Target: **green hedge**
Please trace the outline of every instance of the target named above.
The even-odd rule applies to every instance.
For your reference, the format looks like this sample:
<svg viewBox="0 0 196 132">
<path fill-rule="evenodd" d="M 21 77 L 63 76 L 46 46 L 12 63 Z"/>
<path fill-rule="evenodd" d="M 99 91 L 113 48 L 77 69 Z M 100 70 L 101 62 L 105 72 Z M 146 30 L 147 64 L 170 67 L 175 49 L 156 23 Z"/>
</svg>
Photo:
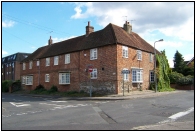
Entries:
<svg viewBox="0 0 196 132">
<path fill-rule="evenodd" d="M 12 84 L 13 82 L 10 80 L 6 80 L 2 82 L 2 92 L 9 92 L 9 88 Z"/>
<path fill-rule="evenodd" d="M 171 72 L 169 75 L 170 82 L 171 84 L 175 84 L 178 80 L 180 78 L 184 77 L 183 74 L 176 72 Z"/>
<path fill-rule="evenodd" d="M 176 82 L 177 84 L 182 85 L 189 85 L 194 83 L 194 79 L 193 76 L 183 76 L 185 77 L 180 77 Z"/>
</svg>

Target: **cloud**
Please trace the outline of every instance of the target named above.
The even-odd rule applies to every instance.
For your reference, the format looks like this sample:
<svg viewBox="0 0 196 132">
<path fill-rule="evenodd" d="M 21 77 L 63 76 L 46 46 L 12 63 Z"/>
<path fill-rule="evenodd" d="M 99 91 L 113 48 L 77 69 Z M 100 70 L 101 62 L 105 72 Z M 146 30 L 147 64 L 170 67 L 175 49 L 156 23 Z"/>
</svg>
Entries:
<svg viewBox="0 0 196 132">
<path fill-rule="evenodd" d="M 132 23 L 133 31 L 138 33 L 138 34 L 147 32 L 151 32 L 157 30 L 167 36 L 177 37 L 182 40 L 190 41 L 194 41 L 194 2 L 88 2 L 86 3 L 82 2 L 73 3 L 76 5 L 75 10 L 75 14 L 70 17 L 73 19 L 80 19 L 92 17 L 96 17 L 96 21 L 100 26 L 105 27 L 107 24 L 112 23 L 122 27 L 126 19 Z M 134 19 L 136 21 L 130 21 Z"/>
<path fill-rule="evenodd" d="M 33 46 L 30 48 L 34 49 L 37 48 Z"/>
<path fill-rule="evenodd" d="M 2 51 L 2 55 L 7 55 L 9 53 L 5 51 L 3 49 Z"/>
<path fill-rule="evenodd" d="M 16 22 L 9 20 L 11 21 L 6 20 L 2 22 L 2 27 L 6 28 L 13 27 L 15 23 Z"/>
<path fill-rule="evenodd" d="M 194 56 L 194 54 L 187 54 L 185 55 L 184 56 L 184 60 L 187 61 L 191 60 Z"/>
</svg>

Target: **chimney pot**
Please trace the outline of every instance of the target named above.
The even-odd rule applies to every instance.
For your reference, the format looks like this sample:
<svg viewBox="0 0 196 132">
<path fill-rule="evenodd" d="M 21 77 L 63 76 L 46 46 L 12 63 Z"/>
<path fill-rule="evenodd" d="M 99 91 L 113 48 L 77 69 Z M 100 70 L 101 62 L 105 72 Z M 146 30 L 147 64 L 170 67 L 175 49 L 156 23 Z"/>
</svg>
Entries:
<svg viewBox="0 0 196 132">
<path fill-rule="evenodd" d="M 50 35 L 50 39 L 48 41 L 48 45 L 52 45 L 53 41 Z"/>
<path fill-rule="evenodd" d="M 88 21 L 88 25 L 86 27 L 86 38 L 90 33 L 94 32 L 94 27 L 90 26 L 90 21 Z"/>
</svg>

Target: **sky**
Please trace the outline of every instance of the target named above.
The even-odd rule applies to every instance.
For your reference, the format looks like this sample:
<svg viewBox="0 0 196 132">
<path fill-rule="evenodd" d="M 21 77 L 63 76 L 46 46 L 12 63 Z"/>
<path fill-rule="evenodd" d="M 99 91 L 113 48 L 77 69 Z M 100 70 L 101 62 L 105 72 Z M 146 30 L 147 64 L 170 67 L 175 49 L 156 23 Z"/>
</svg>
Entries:
<svg viewBox="0 0 196 132">
<path fill-rule="evenodd" d="M 83 35 L 85 34 L 85 28 L 88 22 L 94 27 L 94 31 L 100 30 L 107 26 L 110 23 L 123 27 L 126 20 L 130 22 L 132 26 L 132 31 L 136 33 L 153 46 L 155 41 L 162 39 L 165 41 L 155 43 L 155 47 L 160 51 L 165 50 L 170 67 L 173 67 L 173 61 L 174 55 L 177 51 L 181 53 L 186 62 L 194 57 L 194 2 L 64 2 L 58 1 L 60 2 L 2 2 L 2 13 L 1 11 L 2 19 L 2 57 L 8 56 L 18 52 L 27 53 L 32 53 L 37 49 L 48 44 L 48 41 L 51 35 L 54 43 L 71 38 Z"/>
</svg>

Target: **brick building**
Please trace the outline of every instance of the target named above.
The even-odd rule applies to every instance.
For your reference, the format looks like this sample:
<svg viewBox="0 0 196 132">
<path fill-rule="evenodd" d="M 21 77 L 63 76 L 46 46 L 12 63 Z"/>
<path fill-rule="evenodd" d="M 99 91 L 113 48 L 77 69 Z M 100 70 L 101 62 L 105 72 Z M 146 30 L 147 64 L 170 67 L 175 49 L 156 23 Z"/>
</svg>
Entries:
<svg viewBox="0 0 196 132">
<path fill-rule="evenodd" d="M 122 92 L 122 79 L 124 78 L 125 89 L 139 90 L 137 89 L 141 87 L 144 90 L 149 88 L 150 82 L 154 81 L 154 71 L 153 73 L 154 65 L 153 61 L 154 55 L 154 48 L 137 34 L 132 31 L 132 26 L 126 21 L 123 28 L 110 23 L 104 29 L 94 32 L 94 28 L 90 25 L 90 21 L 86 27 L 86 34 L 81 36 L 70 39 L 56 43 L 52 44 L 52 37 L 48 41 L 48 45 L 43 47 L 39 48 L 25 59 L 23 61 L 21 64 L 21 77 L 24 89 L 33 90 L 37 85 L 42 84 L 46 89 L 50 89 L 52 85 L 57 86 L 59 91 L 83 90 L 88 92 L 90 85 L 90 79 L 91 77 L 92 87 L 93 91 L 105 93 L 118 93 Z M 121 72 L 123 70 L 130 70 L 132 73 L 122 75 Z M 90 74 L 88 71 L 89 66 L 93 68 L 93 70 Z"/>
<path fill-rule="evenodd" d="M 2 58 L 1 65 L 2 63 L 2 81 L 7 80 L 12 80 L 12 81 L 16 80 L 20 80 L 20 63 L 24 58 L 28 57 L 29 53 L 16 53 L 11 55 L 10 55 Z"/>
</svg>

